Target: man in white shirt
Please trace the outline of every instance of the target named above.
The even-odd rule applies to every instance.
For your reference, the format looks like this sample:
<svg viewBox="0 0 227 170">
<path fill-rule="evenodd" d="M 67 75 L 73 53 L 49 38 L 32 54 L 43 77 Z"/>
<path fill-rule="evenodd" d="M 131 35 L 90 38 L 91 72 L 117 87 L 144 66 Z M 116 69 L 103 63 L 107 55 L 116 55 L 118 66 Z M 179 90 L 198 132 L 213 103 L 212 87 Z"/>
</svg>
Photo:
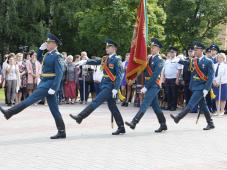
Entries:
<svg viewBox="0 0 227 170">
<path fill-rule="evenodd" d="M 184 67 L 176 62 L 177 57 L 178 49 L 174 47 L 170 47 L 169 50 L 169 52 L 170 58 L 166 60 L 166 61 L 164 65 L 163 76 L 163 80 L 166 86 L 167 90 L 167 98 L 168 106 L 167 110 L 174 111 L 176 110 L 177 106 L 177 94 L 178 92 L 177 88 L 179 84 L 179 79 L 183 68 Z"/>
</svg>

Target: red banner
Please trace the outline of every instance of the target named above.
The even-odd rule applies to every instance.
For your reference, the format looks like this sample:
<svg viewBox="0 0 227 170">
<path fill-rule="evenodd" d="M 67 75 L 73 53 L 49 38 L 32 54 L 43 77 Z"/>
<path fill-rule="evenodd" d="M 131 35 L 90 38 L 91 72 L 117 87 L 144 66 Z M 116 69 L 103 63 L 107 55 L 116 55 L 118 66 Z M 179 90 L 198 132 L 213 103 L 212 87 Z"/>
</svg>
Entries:
<svg viewBox="0 0 227 170">
<path fill-rule="evenodd" d="M 126 78 L 128 82 L 133 81 L 136 77 L 138 75 L 146 68 L 147 64 L 147 53 L 146 34 L 146 28 L 145 9 L 145 5 L 144 0 L 141 0 L 137 12 L 137 18 L 133 34 L 132 43 L 131 41 L 130 56 L 129 61 L 126 72 Z"/>
</svg>

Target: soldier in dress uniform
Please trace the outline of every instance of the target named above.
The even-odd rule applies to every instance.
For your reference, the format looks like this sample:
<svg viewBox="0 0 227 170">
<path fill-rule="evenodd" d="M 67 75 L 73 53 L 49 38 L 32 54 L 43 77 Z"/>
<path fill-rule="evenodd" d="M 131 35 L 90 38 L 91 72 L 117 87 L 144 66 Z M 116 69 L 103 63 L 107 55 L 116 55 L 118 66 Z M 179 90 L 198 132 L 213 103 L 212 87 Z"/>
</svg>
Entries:
<svg viewBox="0 0 227 170">
<path fill-rule="evenodd" d="M 63 74 L 62 62 L 63 60 L 62 55 L 58 52 L 57 47 L 62 44 L 60 40 L 54 35 L 49 33 L 46 42 L 41 45 L 39 49 L 37 55 L 37 59 L 42 63 L 42 74 L 40 75 L 41 79 L 41 81 L 38 86 L 36 90 L 30 96 L 20 103 L 11 108 L 7 110 L 4 110 L 1 106 L 0 109 L 1 111 L 4 115 L 6 119 L 10 119 L 13 115 L 17 114 L 29 106 L 41 100 L 45 97 L 47 98 L 48 105 L 53 116 L 58 130 L 57 134 L 51 137 L 51 139 L 53 139 L 66 138 L 65 125 L 60 112 L 58 106 L 55 93 L 58 91 Z M 44 50 L 48 49 L 48 51 L 44 56 L 42 55 Z"/>
<path fill-rule="evenodd" d="M 209 46 L 207 49 L 206 47 L 206 57 L 211 58 L 211 50 Z"/>
<path fill-rule="evenodd" d="M 207 123 L 207 126 L 202 130 L 209 130 L 215 128 L 214 124 L 209 111 L 205 98 L 211 88 L 214 77 L 214 67 L 213 62 L 204 55 L 203 56 L 203 51 L 205 47 L 202 43 L 198 42 L 196 42 L 194 46 L 195 52 L 195 57 L 197 57 L 193 60 L 193 64 L 194 70 L 191 74 L 191 79 L 189 87 L 193 93 L 187 105 L 180 113 L 175 116 L 171 114 L 171 118 L 173 118 L 175 123 L 177 123 L 188 113 L 198 104 L 199 104 L 199 108 L 201 113 L 203 113 L 206 119 Z M 188 61 L 186 61 L 180 60 L 179 63 L 184 65 L 188 63 Z"/>
<path fill-rule="evenodd" d="M 159 105 L 158 96 L 158 94 L 160 90 L 160 75 L 164 65 L 164 61 L 161 58 L 160 53 L 159 55 L 160 49 L 161 47 L 162 49 L 162 45 L 157 38 L 152 38 L 151 43 L 151 55 L 148 56 L 148 64 L 144 72 L 145 78 L 145 84 L 143 88 L 141 89 L 141 93 L 145 94 L 144 99 L 142 103 L 138 112 L 132 120 L 131 122 L 125 122 L 125 124 L 129 126 L 131 129 L 135 129 L 137 123 L 138 123 L 145 113 L 149 106 L 153 106 L 152 107 L 157 117 L 160 124 L 160 127 L 154 132 L 159 133 L 166 130 L 167 130 L 166 120 L 162 111 Z"/>
<path fill-rule="evenodd" d="M 215 65 L 217 62 L 217 54 L 219 53 L 219 49 L 220 50 L 218 45 L 214 44 L 213 44 L 209 47 L 211 51 L 211 58 Z"/>
<path fill-rule="evenodd" d="M 193 46 L 189 46 L 187 50 L 187 54 L 188 54 L 185 60 L 186 60 L 188 64 L 185 64 L 183 68 L 183 72 L 184 88 L 184 92 L 186 103 L 187 105 L 189 101 L 189 100 L 191 96 L 191 92 L 189 88 L 189 85 L 191 77 L 191 68 L 192 70 L 190 63 L 192 62 L 189 60 L 193 60 L 194 56 L 194 48 Z"/>
<path fill-rule="evenodd" d="M 120 95 L 120 88 L 123 77 L 123 71 L 122 62 L 120 58 L 118 57 L 116 53 L 117 49 L 117 44 L 113 41 L 110 39 L 106 41 L 106 50 L 107 56 L 106 56 L 101 60 L 95 60 L 91 59 L 87 60 L 82 60 L 76 64 L 81 65 L 98 65 L 102 64 L 104 74 L 101 83 L 101 90 L 94 100 L 83 110 L 77 115 L 74 115 L 70 114 L 70 117 L 74 119 L 79 124 L 87 117 L 97 108 L 104 102 L 107 101 L 107 104 L 109 109 L 115 120 L 118 127 L 116 131 L 111 134 L 113 135 L 117 135 L 126 133 L 125 132 L 124 123 L 121 114 L 116 105 L 116 101 L 117 95 Z"/>
<path fill-rule="evenodd" d="M 213 89 L 211 89 L 206 97 L 206 102 L 207 100 L 208 107 L 210 111 L 210 112 L 215 113 L 217 111 L 216 102 L 214 98 L 211 98 L 212 95 L 210 94 L 213 94 Z M 209 47 L 210 55 L 208 54 L 209 55 L 205 55 L 212 60 L 215 65 L 217 62 L 217 54 L 219 53 L 219 49 L 218 45 L 214 44 L 213 44 Z M 207 51 L 206 52 L 207 54 Z"/>
<path fill-rule="evenodd" d="M 192 93 L 189 87 L 190 82 L 191 78 L 191 73 L 193 70 L 192 63 L 194 56 L 194 49 L 193 45 L 190 45 L 187 50 L 187 56 L 185 60 L 187 61 L 187 64 L 184 64 L 183 71 L 184 88 L 184 94 L 186 102 L 186 106 L 187 105 L 189 101 L 192 94 Z M 190 112 L 195 113 L 197 113 L 197 110 L 198 106 L 197 106 Z"/>
</svg>

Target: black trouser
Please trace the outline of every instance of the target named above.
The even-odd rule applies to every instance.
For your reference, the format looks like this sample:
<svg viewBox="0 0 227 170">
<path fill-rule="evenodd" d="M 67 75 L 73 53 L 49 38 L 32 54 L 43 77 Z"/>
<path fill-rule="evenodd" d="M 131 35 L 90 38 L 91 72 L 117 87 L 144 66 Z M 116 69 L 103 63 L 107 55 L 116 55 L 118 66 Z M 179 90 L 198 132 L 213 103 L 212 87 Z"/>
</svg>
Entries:
<svg viewBox="0 0 227 170">
<path fill-rule="evenodd" d="M 184 89 L 184 97 L 186 102 L 186 106 L 187 105 L 189 101 L 192 94 L 191 90 L 189 88 L 189 83 L 185 82 Z"/>
<path fill-rule="evenodd" d="M 167 97 L 168 106 L 169 110 L 171 108 L 176 109 L 177 107 L 177 100 L 178 92 L 176 82 L 176 78 L 172 79 L 166 79 L 166 83 Z"/>
<path fill-rule="evenodd" d="M 83 80 L 79 80 L 80 90 L 80 99 L 81 101 L 85 101 L 85 103 L 88 99 L 89 94 L 88 89 L 88 82 L 87 82 Z"/>
</svg>

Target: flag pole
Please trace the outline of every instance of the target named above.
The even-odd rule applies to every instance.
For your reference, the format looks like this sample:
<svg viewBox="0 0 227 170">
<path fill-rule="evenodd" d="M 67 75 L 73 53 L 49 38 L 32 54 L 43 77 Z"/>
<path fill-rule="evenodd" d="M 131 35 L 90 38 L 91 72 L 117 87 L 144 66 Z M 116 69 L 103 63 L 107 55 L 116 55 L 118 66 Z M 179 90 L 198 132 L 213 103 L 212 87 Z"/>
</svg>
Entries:
<svg viewBox="0 0 227 170">
<path fill-rule="evenodd" d="M 144 4 L 145 14 L 144 12 L 145 16 L 145 21 L 146 35 L 146 42 L 148 45 L 148 40 L 149 42 L 148 37 L 148 21 L 147 8 L 148 7 L 147 4 L 147 0 L 144 0 Z"/>
</svg>

